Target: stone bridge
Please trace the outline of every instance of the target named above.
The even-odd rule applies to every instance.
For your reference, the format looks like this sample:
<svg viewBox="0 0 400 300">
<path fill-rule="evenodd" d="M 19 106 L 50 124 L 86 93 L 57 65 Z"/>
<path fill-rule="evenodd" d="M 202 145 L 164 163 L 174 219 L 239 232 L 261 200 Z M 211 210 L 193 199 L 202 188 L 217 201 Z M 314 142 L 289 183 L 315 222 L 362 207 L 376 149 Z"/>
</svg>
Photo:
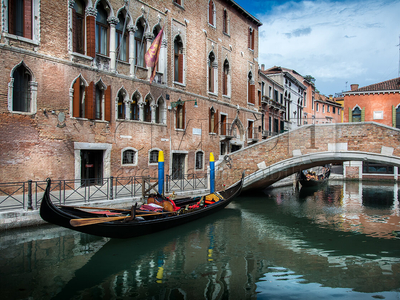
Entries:
<svg viewBox="0 0 400 300">
<path fill-rule="evenodd" d="M 287 132 L 227 155 L 223 161 L 216 166 L 216 190 L 221 189 L 224 183 L 227 187 L 240 179 L 242 171 L 246 171 L 245 190 L 252 189 L 262 189 L 288 176 L 301 170 L 330 163 L 349 161 L 366 161 L 382 163 L 396 166 L 400 166 L 400 130 L 373 122 L 364 122 L 362 123 L 345 123 L 314 125 L 306 125 L 292 131 Z"/>
</svg>

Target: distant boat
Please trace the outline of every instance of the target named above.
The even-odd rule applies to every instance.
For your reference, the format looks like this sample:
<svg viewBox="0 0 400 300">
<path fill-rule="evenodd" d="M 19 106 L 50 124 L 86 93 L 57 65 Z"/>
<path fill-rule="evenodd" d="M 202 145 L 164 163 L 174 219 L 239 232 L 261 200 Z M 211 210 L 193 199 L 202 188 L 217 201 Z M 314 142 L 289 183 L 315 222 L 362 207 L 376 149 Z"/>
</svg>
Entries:
<svg viewBox="0 0 400 300">
<path fill-rule="evenodd" d="M 303 187 L 308 187 L 317 186 L 322 184 L 326 182 L 330 175 L 330 167 L 323 167 L 322 172 L 321 174 L 316 174 L 316 172 L 314 171 L 303 170 L 298 173 L 298 181 L 301 185 Z"/>
</svg>

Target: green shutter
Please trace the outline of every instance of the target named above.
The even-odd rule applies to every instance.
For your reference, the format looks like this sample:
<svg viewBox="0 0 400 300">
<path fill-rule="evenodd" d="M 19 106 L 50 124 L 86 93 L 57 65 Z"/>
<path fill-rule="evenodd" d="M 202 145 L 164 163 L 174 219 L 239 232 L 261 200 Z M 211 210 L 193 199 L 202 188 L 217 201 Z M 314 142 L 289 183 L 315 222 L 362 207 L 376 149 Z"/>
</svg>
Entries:
<svg viewBox="0 0 400 300">
<path fill-rule="evenodd" d="M 396 127 L 397 123 L 396 125 L 396 109 L 394 105 L 392 105 L 392 126 L 395 127 Z"/>
<path fill-rule="evenodd" d="M 352 117 L 352 110 L 353 109 L 349 108 L 349 115 L 348 122 L 353 122 Z"/>
<path fill-rule="evenodd" d="M 362 108 L 361 115 L 361 122 L 365 122 L 365 108 L 366 107 Z"/>
</svg>

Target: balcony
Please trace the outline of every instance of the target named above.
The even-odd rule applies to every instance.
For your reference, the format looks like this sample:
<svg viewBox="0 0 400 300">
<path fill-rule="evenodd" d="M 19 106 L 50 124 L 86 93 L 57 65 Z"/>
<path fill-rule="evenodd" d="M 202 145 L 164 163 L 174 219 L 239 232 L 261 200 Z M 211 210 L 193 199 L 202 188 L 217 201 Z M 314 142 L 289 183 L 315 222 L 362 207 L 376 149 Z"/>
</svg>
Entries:
<svg viewBox="0 0 400 300">
<path fill-rule="evenodd" d="M 280 110 L 281 111 L 285 111 L 286 109 L 286 107 L 282 104 L 279 103 L 279 102 L 269 98 L 270 97 L 264 96 L 262 98 L 262 104 L 268 105 L 269 107 Z"/>
</svg>

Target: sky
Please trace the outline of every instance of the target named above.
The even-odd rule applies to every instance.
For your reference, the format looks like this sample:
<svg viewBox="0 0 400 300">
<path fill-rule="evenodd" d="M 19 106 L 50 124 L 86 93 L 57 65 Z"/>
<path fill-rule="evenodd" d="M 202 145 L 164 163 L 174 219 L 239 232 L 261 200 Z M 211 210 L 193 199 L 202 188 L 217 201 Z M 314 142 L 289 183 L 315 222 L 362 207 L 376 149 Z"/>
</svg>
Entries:
<svg viewBox="0 0 400 300">
<path fill-rule="evenodd" d="M 316 89 L 325 95 L 334 95 L 341 92 L 350 90 L 350 84 L 357 84 L 361 87 L 400 77 L 400 39 L 400 0 L 322 0 L 318 1 L 292 0 L 236 0 L 234 1 L 264 24 L 259 29 L 259 53 L 258 62 L 268 68 L 275 66 L 279 66 L 295 70 L 303 76 L 310 75 L 315 78 Z"/>
</svg>

